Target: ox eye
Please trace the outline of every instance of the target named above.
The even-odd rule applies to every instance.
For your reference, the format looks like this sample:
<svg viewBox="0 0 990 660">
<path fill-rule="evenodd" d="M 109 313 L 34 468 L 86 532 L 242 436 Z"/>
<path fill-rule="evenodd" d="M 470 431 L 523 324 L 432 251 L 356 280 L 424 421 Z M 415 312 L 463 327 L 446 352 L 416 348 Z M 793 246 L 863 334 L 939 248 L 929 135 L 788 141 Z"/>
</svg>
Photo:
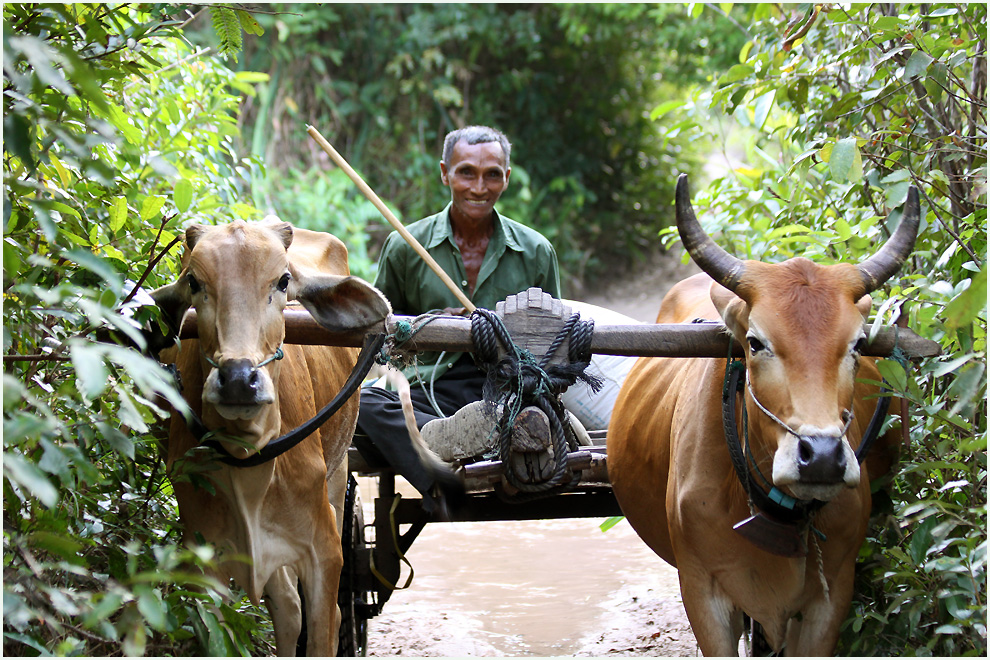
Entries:
<svg viewBox="0 0 990 660">
<path fill-rule="evenodd" d="M 749 346 L 751 353 L 757 353 L 766 350 L 766 346 L 758 339 L 754 336 L 748 336 L 747 338 Z"/>
<path fill-rule="evenodd" d="M 195 295 L 199 293 L 202 288 L 199 282 L 192 274 L 187 276 L 187 280 L 192 294 Z"/>
<path fill-rule="evenodd" d="M 287 273 L 282 275 L 282 276 L 278 282 L 277 285 L 278 290 L 282 292 L 286 292 L 289 284 L 290 279 L 290 275 Z"/>
</svg>

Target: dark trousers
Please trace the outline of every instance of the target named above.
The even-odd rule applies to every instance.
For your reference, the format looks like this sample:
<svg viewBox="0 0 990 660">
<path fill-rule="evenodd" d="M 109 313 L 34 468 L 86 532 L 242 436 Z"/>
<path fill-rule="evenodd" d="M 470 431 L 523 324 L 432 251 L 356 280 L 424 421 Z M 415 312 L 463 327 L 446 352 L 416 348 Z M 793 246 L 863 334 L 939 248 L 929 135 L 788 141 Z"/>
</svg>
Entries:
<svg viewBox="0 0 990 660">
<path fill-rule="evenodd" d="M 424 496 L 424 505 L 431 509 L 433 502 L 430 492 L 435 484 L 434 476 L 421 462 L 407 431 L 398 393 L 376 387 L 366 387 L 361 390 L 360 409 L 353 444 L 371 465 L 389 464 Z M 432 396 L 445 417 L 450 416 L 466 405 L 481 400 L 485 376 L 474 364 L 470 354 L 466 353 L 441 377 L 433 381 Z M 410 386 L 410 395 L 418 428 L 439 417 L 428 397 L 431 384 L 427 381 L 423 387 Z"/>
</svg>

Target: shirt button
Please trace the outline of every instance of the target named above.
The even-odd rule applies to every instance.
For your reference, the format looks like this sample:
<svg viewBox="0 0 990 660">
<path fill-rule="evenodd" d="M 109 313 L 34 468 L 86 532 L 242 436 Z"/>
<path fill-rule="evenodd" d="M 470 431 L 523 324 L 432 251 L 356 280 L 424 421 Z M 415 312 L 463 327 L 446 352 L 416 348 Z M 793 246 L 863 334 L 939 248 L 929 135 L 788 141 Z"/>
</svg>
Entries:
<svg viewBox="0 0 990 660">
<path fill-rule="evenodd" d="M 468 285 L 468 281 L 466 280 L 462 280 L 461 285 L 462 286 L 466 286 Z"/>
</svg>

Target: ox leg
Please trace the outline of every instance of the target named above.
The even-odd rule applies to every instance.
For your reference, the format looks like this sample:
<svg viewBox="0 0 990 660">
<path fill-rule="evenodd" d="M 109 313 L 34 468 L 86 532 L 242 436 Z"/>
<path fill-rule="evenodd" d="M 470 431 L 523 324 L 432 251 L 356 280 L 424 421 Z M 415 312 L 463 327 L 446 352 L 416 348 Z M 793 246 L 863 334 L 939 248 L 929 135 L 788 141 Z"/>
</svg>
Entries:
<svg viewBox="0 0 990 660">
<path fill-rule="evenodd" d="M 338 562 L 330 562 L 328 557 L 317 563 L 320 570 L 309 571 L 310 575 L 303 575 L 302 580 L 306 606 L 305 611 L 307 634 L 306 657 L 334 657 L 336 653 L 340 621 L 336 599 L 340 571 L 342 564 L 342 555 L 337 545 Z"/>
<path fill-rule="evenodd" d="M 340 621 L 337 599 L 341 569 L 343 565 L 343 555 L 340 536 L 336 526 L 334 513 L 329 505 L 318 517 L 328 522 L 314 533 L 313 544 L 306 560 L 299 566 L 304 598 L 307 635 L 306 656 L 311 657 L 331 657 L 336 655 Z"/>
<path fill-rule="evenodd" d="M 296 643 L 301 630 L 301 604 L 299 594 L 297 590 L 297 579 L 294 573 L 287 567 L 283 567 L 274 572 L 265 587 L 265 603 L 272 618 L 276 644 L 276 653 L 280 656 L 294 656 L 296 651 Z"/>
<path fill-rule="evenodd" d="M 725 657 L 738 655 L 738 644 L 742 631 L 742 614 L 734 606 L 718 585 L 713 576 L 703 571 L 692 577 L 686 568 L 681 568 L 679 575 L 680 588 L 686 613 L 702 653 L 706 656 L 716 656 Z"/>
<path fill-rule="evenodd" d="M 326 479 L 328 491 L 328 500 L 334 512 L 338 532 L 343 528 L 344 503 L 346 494 L 348 479 L 348 462 L 346 453 L 341 463 L 331 472 L 329 472 Z"/>
<path fill-rule="evenodd" d="M 803 608 L 800 620 L 792 619 L 788 627 L 785 654 L 791 656 L 829 656 L 833 654 L 839 635 L 841 624 L 848 612 L 853 593 L 854 565 L 850 563 L 850 567 L 842 572 L 837 579 L 829 580 L 829 596 L 826 600 L 824 593 L 820 593 Z"/>
<path fill-rule="evenodd" d="M 341 463 L 327 476 L 328 498 L 334 513 L 338 535 L 343 528 L 343 518 L 345 514 L 345 501 L 348 483 L 349 473 L 347 454 L 345 454 Z M 339 638 L 339 630 L 342 620 L 342 615 L 339 604 L 339 599 L 335 599 L 335 623 L 332 632 L 335 645 Z M 336 547 L 340 547 L 339 543 Z"/>
</svg>

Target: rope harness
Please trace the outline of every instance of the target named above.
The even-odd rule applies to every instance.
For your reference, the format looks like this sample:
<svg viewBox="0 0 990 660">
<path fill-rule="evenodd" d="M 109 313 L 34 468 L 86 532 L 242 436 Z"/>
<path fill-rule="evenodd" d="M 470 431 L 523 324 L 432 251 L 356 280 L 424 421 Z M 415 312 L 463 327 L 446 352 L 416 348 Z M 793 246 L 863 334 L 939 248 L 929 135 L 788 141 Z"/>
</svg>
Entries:
<svg viewBox="0 0 990 660">
<path fill-rule="evenodd" d="M 728 451 L 735 472 L 748 498 L 752 510 L 765 513 L 773 519 L 803 530 L 809 529 L 814 532 L 820 562 L 820 547 L 817 543 L 827 541 L 825 535 L 812 524 L 812 517 L 827 503 L 819 500 L 801 500 L 790 496 L 771 484 L 759 469 L 750 449 L 748 415 L 744 405 L 742 413 L 743 441 L 741 443 L 737 430 L 736 398 L 743 390 L 743 382 L 759 410 L 792 435 L 798 438 L 804 437 L 771 413 L 756 397 L 749 379 L 744 360 L 731 358 L 731 346 L 727 361 L 722 396 L 723 428 Z M 856 452 L 856 460 L 861 464 L 881 431 L 890 403 L 890 396 L 881 396 Z M 852 411 L 844 410 L 842 415 L 845 426 L 837 436 L 840 440 L 849 428 L 853 419 Z M 889 389 L 883 386 L 883 393 L 890 393 Z M 754 474 L 758 477 L 760 483 L 755 483 Z"/>
<path fill-rule="evenodd" d="M 597 392 L 603 383 L 600 379 L 584 372 L 590 363 L 594 320 L 583 321 L 576 312 L 565 322 L 543 357 L 538 360 L 528 350 L 518 347 L 512 340 L 501 319 L 492 311 L 479 308 L 471 314 L 471 336 L 476 348 L 475 361 L 487 376 L 482 395 L 490 414 L 501 411 L 493 432 L 498 436 L 498 455 L 504 466 L 508 464 L 511 452 L 512 428 L 517 416 L 526 407 L 535 406 L 546 415 L 550 423 L 553 469 L 548 479 L 535 483 L 523 483 L 507 469 L 504 476 L 510 485 L 525 494 L 542 496 L 571 488 L 580 480 L 580 474 L 567 475 L 566 460 L 568 451 L 577 449 L 578 442 L 558 395 L 580 379 Z M 567 362 L 563 364 L 551 364 L 554 355 L 566 339 L 568 341 Z M 499 358 L 499 344 L 505 354 Z M 524 494 L 521 499 L 532 499 Z"/>
<path fill-rule="evenodd" d="M 245 458 L 239 458 L 230 454 L 214 436 L 215 432 L 208 430 L 202 420 L 191 410 L 184 418 L 190 431 L 202 446 L 208 447 L 218 452 L 220 461 L 234 467 L 254 467 L 265 463 L 288 451 L 296 446 L 333 416 L 356 391 L 373 365 L 385 341 L 385 334 L 372 334 L 365 337 L 365 342 L 354 367 L 341 389 L 333 399 L 310 419 L 287 433 L 271 441 L 256 453 Z M 260 367 L 276 359 L 282 359 L 283 353 L 280 347 L 273 356 L 256 366 Z M 212 361 L 207 358 L 211 365 L 216 366 Z"/>
</svg>

